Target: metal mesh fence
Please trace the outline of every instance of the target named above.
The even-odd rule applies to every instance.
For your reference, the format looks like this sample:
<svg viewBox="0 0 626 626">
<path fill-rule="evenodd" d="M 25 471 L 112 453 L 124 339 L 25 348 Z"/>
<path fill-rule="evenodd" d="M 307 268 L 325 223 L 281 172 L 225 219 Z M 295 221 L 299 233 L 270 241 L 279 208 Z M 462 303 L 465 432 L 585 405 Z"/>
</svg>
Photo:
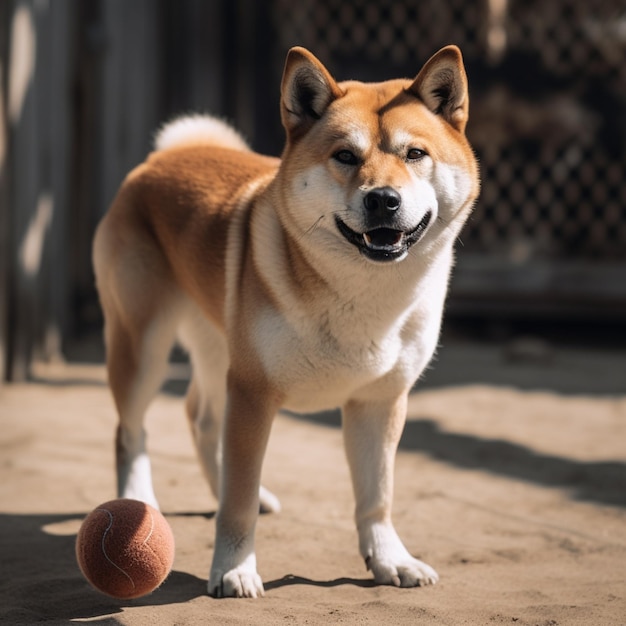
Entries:
<svg viewBox="0 0 626 626">
<path fill-rule="evenodd" d="M 483 190 L 475 211 L 463 233 L 460 254 L 477 253 L 521 261 L 528 259 L 569 259 L 618 262 L 626 261 L 626 5 L 620 0 L 482 0 L 393 0 L 376 2 L 368 0 L 274 0 L 273 17 L 278 46 L 277 69 L 282 67 L 282 52 L 291 45 L 300 44 L 311 48 L 340 78 L 383 79 L 398 75 L 413 75 L 432 53 L 445 44 L 456 43 L 463 51 L 470 79 L 472 102 L 468 134 L 481 162 Z"/>
</svg>

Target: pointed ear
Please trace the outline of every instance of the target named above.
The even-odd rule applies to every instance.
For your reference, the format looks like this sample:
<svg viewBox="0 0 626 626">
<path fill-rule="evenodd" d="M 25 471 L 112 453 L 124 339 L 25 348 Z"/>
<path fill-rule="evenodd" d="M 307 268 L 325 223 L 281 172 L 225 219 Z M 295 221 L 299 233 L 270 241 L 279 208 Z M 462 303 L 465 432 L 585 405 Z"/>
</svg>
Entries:
<svg viewBox="0 0 626 626">
<path fill-rule="evenodd" d="M 469 101 L 467 79 L 460 50 L 455 46 L 447 46 L 432 56 L 419 73 L 408 91 L 422 100 L 427 107 L 434 113 L 441 116 L 458 131 L 463 133 L 468 119 Z"/>
<path fill-rule="evenodd" d="M 289 52 L 286 60 L 281 87 L 281 118 L 288 135 L 302 134 L 308 130 L 316 120 L 320 119 L 328 106 L 333 100 L 344 94 L 330 74 L 319 60 L 307 50 L 301 47 L 294 47 Z"/>
</svg>

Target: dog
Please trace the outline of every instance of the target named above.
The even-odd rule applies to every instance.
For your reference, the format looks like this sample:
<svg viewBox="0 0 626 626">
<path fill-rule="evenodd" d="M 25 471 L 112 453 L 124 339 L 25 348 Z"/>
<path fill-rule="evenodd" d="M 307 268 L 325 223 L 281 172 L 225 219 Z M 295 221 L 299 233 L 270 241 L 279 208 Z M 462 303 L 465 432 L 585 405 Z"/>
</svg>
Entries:
<svg viewBox="0 0 626 626">
<path fill-rule="evenodd" d="M 414 78 L 375 83 L 337 82 L 314 54 L 299 46 L 288 51 L 282 80 L 280 112 L 287 139 L 281 159 L 256 154 L 232 127 L 211 116 L 187 116 L 166 124 L 157 134 L 153 153 L 128 175 L 95 234 L 93 256 L 97 287 L 104 316 L 108 379 L 119 417 L 116 439 L 118 495 L 156 504 L 143 424 L 144 411 L 162 384 L 171 347 L 177 340 L 189 353 L 193 371 L 185 403 L 202 469 L 219 502 L 214 553 L 207 590 L 211 596 L 258 597 L 265 593 L 256 566 L 254 530 L 259 511 L 279 511 L 279 499 L 260 485 L 261 468 L 273 418 L 280 408 L 305 413 L 341 407 L 345 448 L 356 500 L 355 516 L 360 552 L 377 583 L 411 588 L 437 582 L 435 570 L 409 554 L 391 522 L 394 456 L 405 421 L 408 394 L 436 350 L 456 239 L 479 193 L 478 163 L 465 136 L 469 102 L 466 76 L 460 49 L 448 45 L 432 57 Z"/>
</svg>

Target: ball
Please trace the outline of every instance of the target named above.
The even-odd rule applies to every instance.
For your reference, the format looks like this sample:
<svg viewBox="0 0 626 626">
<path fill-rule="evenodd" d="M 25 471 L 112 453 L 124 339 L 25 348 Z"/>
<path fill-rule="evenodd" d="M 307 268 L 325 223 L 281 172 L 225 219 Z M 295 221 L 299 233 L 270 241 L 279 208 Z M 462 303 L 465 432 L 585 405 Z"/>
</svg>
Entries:
<svg viewBox="0 0 626 626">
<path fill-rule="evenodd" d="M 76 556 L 80 569 L 87 580 L 95 589 L 118 599 L 138 598 L 154 591 L 167 577 L 173 565 L 175 547 L 173 533 L 167 521 L 160 512 L 148 504 L 133 499 L 116 499 L 100 505 L 85 518 L 78 532 L 76 543 Z"/>
</svg>

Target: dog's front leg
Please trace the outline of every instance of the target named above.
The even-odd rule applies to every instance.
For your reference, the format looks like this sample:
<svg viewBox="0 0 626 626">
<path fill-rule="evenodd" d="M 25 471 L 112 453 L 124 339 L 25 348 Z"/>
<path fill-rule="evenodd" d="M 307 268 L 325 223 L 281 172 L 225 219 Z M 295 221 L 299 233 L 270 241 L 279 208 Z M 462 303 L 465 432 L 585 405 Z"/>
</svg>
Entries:
<svg viewBox="0 0 626 626">
<path fill-rule="evenodd" d="M 269 394 L 253 390 L 229 376 L 227 405 L 223 436 L 223 451 L 219 510 L 217 515 L 215 548 L 208 586 L 209 594 L 216 597 L 255 597 L 264 595 L 263 584 L 257 572 L 254 544 L 254 532 L 259 509 L 259 492 L 262 463 L 274 415 L 278 407 L 271 399 Z"/>
<path fill-rule="evenodd" d="M 360 552 L 377 583 L 406 587 L 412 587 L 435 583 L 438 579 L 437 573 L 428 565 L 410 555 L 397 535 L 391 520 L 395 455 L 406 417 L 406 394 L 392 402 L 380 402 L 350 401 L 343 409 L 343 425 L 344 439 L 356 500 L 356 522 L 359 535 Z"/>
</svg>

